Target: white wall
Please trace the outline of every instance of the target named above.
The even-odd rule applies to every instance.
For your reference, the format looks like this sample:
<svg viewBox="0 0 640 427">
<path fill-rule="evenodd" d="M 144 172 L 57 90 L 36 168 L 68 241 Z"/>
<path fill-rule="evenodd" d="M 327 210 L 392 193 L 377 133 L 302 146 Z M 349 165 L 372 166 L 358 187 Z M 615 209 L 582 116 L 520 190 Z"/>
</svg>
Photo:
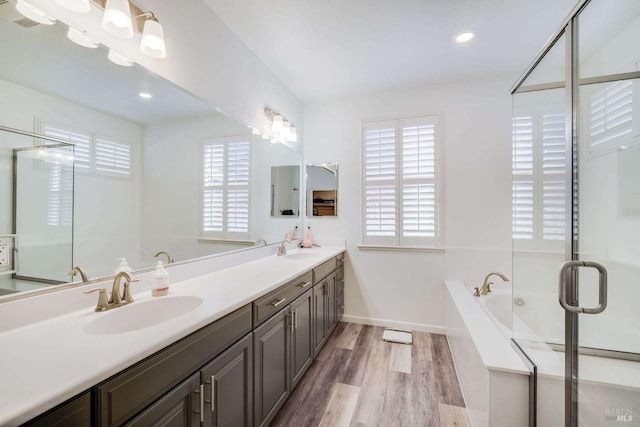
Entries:
<svg viewBox="0 0 640 427">
<path fill-rule="evenodd" d="M 139 124 L 122 119 L 7 82 L 0 80 L 0 113 L 3 125 L 32 131 L 36 120 L 77 128 L 131 144 L 132 167 L 133 175 L 131 179 L 115 179 L 75 173 L 74 194 L 74 263 L 84 267 L 91 277 L 112 273 L 116 266 L 115 257 L 127 257 L 135 266 L 140 252 L 139 240 L 140 230 L 140 201 L 141 129 Z M 2 192 L 2 223 L 6 230 L 11 213 L 11 192 Z M 33 139 L 25 138 L 19 141 L 12 136 L 13 146 L 28 146 L 33 144 Z M 13 180 L 7 173 L 11 167 L 2 166 L 4 187 Z M 71 266 L 63 265 L 64 271 Z"/>
<path fill-rule="evenodd" d="M 348 257 L 345 296 L 345 319 L 391 324 L 413 328 L 439 330 L 444 324 L 444 279 L 462 280 L 470 287 L 479 285 L 487 272 L 497 270 L 511 275 L 511 99 L 508 90 L 512 82 L 508 79 L 446 84 L 390 93 L 382 93 L 305 105 L 304 155 L 306 164 L 336 161 L 339 165 L 339 212 L 337 218 L 314 218 L 310 221 L 315 235 L 319 237 L 346 238 Z M 433 113 L 442 113 L 444 164 L 444 253 L 371 251 L 360 250 L 362 222 L 361 217 L 361 121 L 400 117 L 406 117 Z"/>
</svg>

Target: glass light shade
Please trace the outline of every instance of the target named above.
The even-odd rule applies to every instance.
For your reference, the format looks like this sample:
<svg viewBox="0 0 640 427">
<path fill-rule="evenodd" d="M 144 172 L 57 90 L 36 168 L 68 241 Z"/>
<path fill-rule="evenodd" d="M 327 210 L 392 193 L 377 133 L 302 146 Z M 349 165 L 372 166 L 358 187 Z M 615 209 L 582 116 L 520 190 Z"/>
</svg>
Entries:
<svg viewBox="0 0 640 427">
<path fill-rule="evenodd" d="M 131 66 L 133 65 L 133 61 L 116 51 L 112 49 L 110 49 L 108 55 L 108 59 L 112 62 L 118 65 L 123 66 Z"/>
<path fill-rule="evenodd" d="M 287 140 L 290 142 L 297 142 L 297 135 L 295 126 L 291 126 Z"/>
<path fill-rule="evenodd" d="M 99 46 L 99 42 L 94 39 L 90 37 L 84 32 L 82 32 L 70 26 L 67 33 L 67 36 L 70 40 L 79 45 L 88 48 L 96 48 Z"/>
<path fill-rule="evenodd" d="M 166 50 L 162 25 L 154 19 L 147 19 L 144 25 L 140 48 L 143 53 L 149 57 L 161 59 L 166 57 Z"/>
<path fill-rule="evenodd" d="M 130 6 L 127 0 L 107 0 L 106 2 L 102 25 L 105 31 L 115 36 L 123 38 L 129 38 L 133 36 L 133 28 L 130 10 Z"/>
<path fill-rule="evenodd" d="M 283 129 L 281 133 L 281 138 L 284 140 L 288 140 L 289 135 L 290 133 L 291 123 L 287 121 L 284 121 L 283 125 Z"/>
<path fill-rule="evenodd" d="M 24 0 L 18 0 L 16 5 L 16 9 L 24 16 L 29 19 L 35 22 L 46 25 L 53 25 L 57 20 L 51 16 L 40 9 L 36 7 Z"/>
<path fill-rule="evenodd" d="M 90 4 L 89 0 L 56 0 L 57 3 L 69 10 L 79 13 L 86 13 L 90 11 Z"/>
<path fill-rule="evenodd" d="M 272 135 L 277 138 L 279 136 L 283 129 L 284 125 L 283 121 L 283 117 L 280 115 L 276 114 L 273 118 L 273 122 L 271 130 Z"/>
</svg>

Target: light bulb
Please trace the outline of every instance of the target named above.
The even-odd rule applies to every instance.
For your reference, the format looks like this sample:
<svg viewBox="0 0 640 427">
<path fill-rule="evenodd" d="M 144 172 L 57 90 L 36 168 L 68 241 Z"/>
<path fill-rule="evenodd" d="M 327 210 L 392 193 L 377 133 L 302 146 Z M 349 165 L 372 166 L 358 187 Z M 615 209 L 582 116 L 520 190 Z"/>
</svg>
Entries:
<svg viewBox="0 0 640 427">
<path fill-rule="evenodd" d="M 474 34 L 470 32 L 464 32 L 466 33 L 459 34 L 456 38 L 456 42 L 459 43 L 465 43 L 473 39 L 474 38 Z"/>
<path fill-rule="evenodd" d="M 166 57 L 166 48 L 164 38 L 163 27 L 158 21 L 152 18 L 145 21 L 140 47 L 141 51 L 148 56 L 160 59 Z"/>
<path fill-rule="evenodd" d="M 70 40 L 79 45 L 88 48 L 96 48 L 99 46 L 99 42 L 98 42 L 89 36 L 84 32 L 78 30 L 70 26 L 67 33 L 67 36 Z"/>
<path fill-rule="evenodd" d="M 129 38 L 133 36 L 133 28 L 130 10 L 130 6 L 127 0 L 107 0 L 106 2 L 102 24 L 105 31 L 115 36 L 123 38 Z"/>
<path fill-rule="evenodd" d="M 29 19 L 35 22 L 46 25 L 53 25 L 56 21 L 56 19 L 38 8 L 29 3 L 25 0 L 18 0 L 16 5 L 16 9 L 24 16 Z"/>
<path fill-rule="evenodd" d="M 79 13 L 86 13 L 90 11 L 90 4 L 89 0 L 56 0 L 57 3 L 69 10 Z"/>
</svg>

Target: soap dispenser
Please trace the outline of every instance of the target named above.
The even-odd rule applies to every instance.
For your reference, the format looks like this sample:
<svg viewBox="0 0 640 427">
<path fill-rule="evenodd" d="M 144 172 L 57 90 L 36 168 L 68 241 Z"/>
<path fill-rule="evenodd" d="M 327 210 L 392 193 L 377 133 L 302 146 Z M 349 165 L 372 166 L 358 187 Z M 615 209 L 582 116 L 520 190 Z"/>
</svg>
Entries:
<svg viewBox="0 0 640 427">
<path fill-rule="evenodd" d="M 154 274 L 154 286 L 152 290 L 152 295 L 154 297 L 167 295 L 169 288 L 169 274 L 164 268 L 162 261 L 158 259 L 156 266 Z"/>
<path fill-rule="evenodd" d="M 115 271 L 114 272 L 116 275 L 121 272 L 131 273 L 132 271 L 125 258 L 119 258 L 118 260 L 119 264 Z"/>
<path fill-rule="evenodd" d="M 305 248 L 311 248 L 313 245 L 313 237 L 310 226 L 308 226 L 306 231 L 305 229 L 304 237 L 302 245 Z"/>
</svg>

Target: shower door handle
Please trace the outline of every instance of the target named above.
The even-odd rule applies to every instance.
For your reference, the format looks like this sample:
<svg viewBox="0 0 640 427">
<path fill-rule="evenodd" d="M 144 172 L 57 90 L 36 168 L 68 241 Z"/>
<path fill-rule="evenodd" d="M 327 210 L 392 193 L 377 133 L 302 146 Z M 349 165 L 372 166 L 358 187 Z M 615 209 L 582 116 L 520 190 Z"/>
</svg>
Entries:
<svg viewBox="0 0 640 427">
<path fill-rule="evenodd" d="M 562 307 L 566 310 L 574 313 L 595 314 L 601 313 L 606 309 L 607 303 L 607 271 L 605 267 L 597 262 L 587 261 L 575 261 L 568 261 L 561 267 L 559 275 L 559 301 Z M 569 304 L 566 299 L 567 293 L 567 282 L 568 272 L 575 267 L 585 267 L 598 269 L 599 275 L 599 298 L 598 305 L 592 308 L 588 308 L 575 306 Z"/>
</svg>

